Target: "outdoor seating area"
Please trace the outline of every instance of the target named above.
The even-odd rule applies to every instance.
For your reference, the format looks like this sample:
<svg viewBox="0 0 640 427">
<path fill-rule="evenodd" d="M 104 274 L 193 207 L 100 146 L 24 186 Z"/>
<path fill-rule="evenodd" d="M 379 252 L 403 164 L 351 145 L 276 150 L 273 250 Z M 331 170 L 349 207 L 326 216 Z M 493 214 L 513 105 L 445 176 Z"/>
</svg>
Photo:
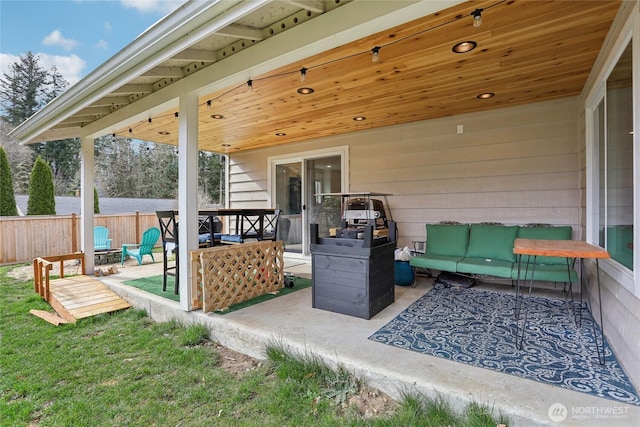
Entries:
<svg viewBox="0 0 640 427">
<path fill-rule="evenodd" d="M 413 267 L 471 275 L 486 275 L 515 280 L 519 278 L 562 283 L 577 282 L 577 274 L 573 266 L 575 260 L 562 257 L 540 256 L 534 257 L 525 257 L 525 262 L 535 263 L 535 268 L 520 271 L 513 249 L 516 238 L 555 240 L 571 240 L 572 230 L 571 226 L 552 226 L 537 224 L 522 226 L 509 226 L 494 224 L 426 224 L 426 240 L 425 253 L 412 257 L 409 264 Z"/>
<path fill-rule="evenodd" d="M 198 210 L 198 235 L 199 249 L 212 248 L 222 244 L 240 244 L 266 241 L 275 243 L 280 211 L 276 209 L 246 208 L 248 209 L 230 209 Z M 177 210 L 170 211 L 157 211 L 163 250 L 163 291 L 166 291 L 167 283 L 167 277 L 174 277 L 174 293 L 179 294 L 179 257 L 178 252 L 179 244 L 178 235 L 179 219 Z M 226 225 L 228 233 L 221 233 Z M 173 254 L 173 261 L 169 260 Z"/>
</svg>

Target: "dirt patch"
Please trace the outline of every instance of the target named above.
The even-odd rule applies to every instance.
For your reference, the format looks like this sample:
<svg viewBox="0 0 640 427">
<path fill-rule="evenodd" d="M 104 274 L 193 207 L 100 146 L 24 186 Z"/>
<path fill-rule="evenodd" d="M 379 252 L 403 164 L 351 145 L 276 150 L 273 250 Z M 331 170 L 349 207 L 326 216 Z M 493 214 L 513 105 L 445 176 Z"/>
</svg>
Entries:
<svg viewBox="0 0 640 427">
<path fill-rule="evenodd" d="M 366 386 L 362 386 L 358 392 L 350 397 L 341 410 L 347 412 L 355 410 L 355 412 L 359 417 L 366 418 L 371 418 L 384 416 L 392 413 L 396 410 L 398 403 L 386 394 L 376 389 Z M 232 350 L 217 344 L 213 343 L 220 358 L 219 366 L 224 369 L 232 375 L 236 377 L 240 376 L 249 371 L 255 370 L 263 365 L 263 361 Z"/>
<path fill-rule="evenodd" d="M 398 403 L 383 392 L 366 386 L 360 388 L 359 392 L 348 399 L 347 407 L 354 408 L 359 416 L 365 418 L 371 418 L 384 416 L 392 413 L 396 410 Z"/>
<path fill-rule="evenodd" d="M 263 361 L 254 358 L 239 352 L 237 352 L 214 343 L 216 351 L 219 355 L 220 358 L 219 362 L 219 366 L 235 377 L 240 376 L 245 373 L 256 369 L 262 366 Z"/>
</svg>

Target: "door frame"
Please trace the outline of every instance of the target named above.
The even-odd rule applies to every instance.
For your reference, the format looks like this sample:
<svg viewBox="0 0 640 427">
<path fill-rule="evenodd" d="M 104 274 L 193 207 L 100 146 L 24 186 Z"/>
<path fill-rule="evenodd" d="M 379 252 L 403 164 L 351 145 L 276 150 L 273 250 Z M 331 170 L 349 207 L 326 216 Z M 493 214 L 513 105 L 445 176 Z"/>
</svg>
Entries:
<svg viewBox="0 0 640 427">
<path fill-rule="evenodd" d="M 347 191 L 349 187 L 349 173 L 348 169 L 349 161 L 349 145 L 343 145 L 321 149 L 298 152 L 267 157 L 267 163 L 268 177 L 267 188 L 269 189 L 267 197 L 268 206 L 272 206 L 275 198 L 276 184 L 276 166 L 280 164 L 300 162 L 302 165 L 302 200 L 304 205 L 307 196 L 305 192 L 307 178 L 306 174 L 305 161 L 320 158 L 334 156 L 340 156 L 341 162 L 341 192 Z M 292 257 L 309 258 L 308 248 L 309 244 L 309 230 L 306 229 L 307 217 L 307 210 L 302 210 L 302 250 L 300 254 L 296 253 L 288 253 L 287 255 Z"/>
</svg>

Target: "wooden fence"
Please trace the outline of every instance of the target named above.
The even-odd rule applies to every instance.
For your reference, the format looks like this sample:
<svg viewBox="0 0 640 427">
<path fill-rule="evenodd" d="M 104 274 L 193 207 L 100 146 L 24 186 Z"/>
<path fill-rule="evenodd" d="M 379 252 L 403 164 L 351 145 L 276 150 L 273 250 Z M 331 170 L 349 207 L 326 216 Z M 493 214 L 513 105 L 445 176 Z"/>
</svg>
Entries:
<svg viewBox="0 0 640 427">
<path fill-rule="evenodd" d="M 0 265 L 14 263 L 29 262 L 38 257 L 62 255 L 80 251 L 80 216 L 74 214 L 70 215 L 46 216 L 24 216 L 4 217 L 0 218 Z M 95 215 L 94 225 L 103 225 L 109 229 L 109 236 L 112 240 L 111 248 L 121 248 L 123 243 L 139 243 L 143 232 L 149 227 L 158 227 L 158 220 L 155 213 L 142 213 L 136 212 L 125 214 Z M 157 245 L 161 245 L 160 240 Z"/>
</svg>

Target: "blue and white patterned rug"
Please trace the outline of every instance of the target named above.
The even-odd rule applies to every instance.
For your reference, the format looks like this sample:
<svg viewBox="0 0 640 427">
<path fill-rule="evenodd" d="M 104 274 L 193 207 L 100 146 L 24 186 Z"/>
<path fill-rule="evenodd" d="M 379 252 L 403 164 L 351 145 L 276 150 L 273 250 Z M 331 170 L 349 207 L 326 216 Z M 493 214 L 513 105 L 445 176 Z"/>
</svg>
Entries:
<svg viewBox="0 0 640 427">
<path fill-rule="evenodd" d="M 369 337 L 373 341 L 500 372 L 634 405 L 640 405 L 640 398 L 605 340 L 605 365 L 599 364 L 594 338 L 593 319 L 589 311 L 584 309 L 581 328 L 576 326 L 573 315 L 566 301 L 533 296 L 527 301 L 528 313 L 527 325 L 522 349 L 517 349 L 515 344 L 516 324 L 514 317 L 514 295 L 510 294 L 474 289 L 447 288 L 437 285 L 382 328 Z M 601 335 L 598 328 L 598 342 Z"/>
</svg>

